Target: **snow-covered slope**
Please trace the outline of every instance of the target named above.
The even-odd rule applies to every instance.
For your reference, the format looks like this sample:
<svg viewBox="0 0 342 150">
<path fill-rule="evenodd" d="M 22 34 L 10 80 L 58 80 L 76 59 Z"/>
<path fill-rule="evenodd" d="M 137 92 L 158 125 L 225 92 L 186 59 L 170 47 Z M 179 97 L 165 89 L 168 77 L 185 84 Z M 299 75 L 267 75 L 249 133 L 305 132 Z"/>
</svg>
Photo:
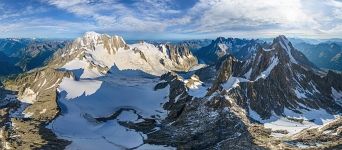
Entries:
<svg viewBox="0 0 342 150">
<path fill-rule="evenodd" d="M 132 130 L 120 124 L 121 121 L 135 122 L 137 123 L 143 121 L 143 118 L 153 118 L 158 120 L 163 119 L 166 115 L 166 111 L 162 109 L 162 104 L 168 101 L 167 97 L 169 91 L 168 87 L 155 91 L 154 87 L 158 82 L 158 78 L 145 78 L 138 76 L 134 76 L 136 71 L 123 72 L 119 70 L 108 74 L 104 77 L 96 79 L 85 79 L 75 80 L 71 78 L 64 78 L 58 88 L 59 94 L 58 102 L 61 107 L 61 115 L 54 120 L 49 126 L 58 137 L 72 141 L 72 144 L 67 147 L 67 149 L 77 149 L 92 150 L 94 145 L 101 145 L 101 149 L 107 150 L 133 148 L 142 146 L 146 146 L 143 141 L 146 137 L 143 133 Z"/>
<path fill-rule="evenodd" d="M 98 77 L 103 75 L 114 66 L 121 70 L 140 70 L 149 74 L 159 76 L 171 70 L 178 71 L 187 71 L 197 64 L 197 60 L 191 53 L 187 53 L 184 55 L 171 55 L 176 50 L 170 51 L 163 45 L 159 47 L 145 42 L 140 42 L 135 44 L 127 45 L 121 37 L 117 36 L 111 36 L 94 32 L 87 32 L 84 36 L 75 40 L 70 48 L 64 51 L 64 53 L 60 56 L 64 57 L 73 56 L 71 60 L 66 60 L 61 68 L 68 70 L 78 70 L 84 72 L 78 77 L 85 78 L 89 78 Z"/>
<path fill-rule="evenodd" d="M 168 86 L 158 90 L 154 90 L 154 86 L 159 82 L 158 76 L 163 74 L 172 70 L 181 71 L 186 71 L 198 63 L 195 57 L 188 51 L 183 53 L 182 49 L 172 49 L 168 46 L 164 45 L 157 46 L 144 42 L 129 45 L 119 36 L 110 36 L 93 32 L 87 32 L 84 36 L 75 40 L 72 46 L 63 52 L 62 57 L 72 59 L 66 59 L 59 69 L 73 72 L 74 77 L 64 77 L 58 87 L 59 96 L 58 101 L 61 108 L 61 115 L 52 122 L 49 127 L 59 138 L 66 139 L 73 142 L 66 149 L 93 149 L 95 145 L 102 144 L 101 149 L 122 149 L 144 147 L 153 147 L 160 149 L 165 147 L 152 146 L 144 143 L 146 136 L 141 132 L 135 132 L 119 123 L 123 121 L 137 123 L 149 118 L 160 120 L 166 117 L 167 114 L 162 105 L 168 101 L 169 90 Z"/>
</svg>

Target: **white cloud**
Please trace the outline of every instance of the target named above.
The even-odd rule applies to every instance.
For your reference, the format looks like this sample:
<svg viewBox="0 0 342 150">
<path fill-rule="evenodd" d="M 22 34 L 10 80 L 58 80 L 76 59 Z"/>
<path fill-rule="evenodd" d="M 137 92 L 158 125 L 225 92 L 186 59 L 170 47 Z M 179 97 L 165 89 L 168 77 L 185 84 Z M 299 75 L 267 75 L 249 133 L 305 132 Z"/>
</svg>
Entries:
<svg viewBox="0 0 342 150">
<path fill-rule="evenodd" d="M 52 36 L 50 35 L 55 35 L 51 37 L 65 38 L 79 34 L 83 34 L 83 32 L 90 30 L 97 30 L 98 28 L 94 25 L 82 22 L 77 22 L 65 21 L 57 20 L 49 18 L 38 18 L 40 19 L 32 18 L 24 18 L 13 22 L 0 22 L 0 30 L 1 34 L 0 37 L 39 37 L 43 38 L 45 37 L 47 38 Z"/>
<path fill-rule="evenodd" d="M 89 0 L 71 0 L 47 0 L 46 2 L 59 8 L 75 14 L 82 17 L 90 17 L 94 19 L 99 27 L 102 27 L 102 30 L 115 31 L 119 31 L 156 32 L 164 31 L 165 27 L 167 26 L 164 19 L 161 15 L 166 14 L 175 14 L 179 11 L 169 8 L 168 5 L 169 1 L 152 0 L 148 0 L 138 1 L 132 4 L 136 9 L 132 9 L 116 1 L 106 0 L 102 0 L 94 2 Z"/>
<path fill-rule="evenodd" d="M 181 31 L 189 33 L 216 34 L 235 33 L 239 32 L 243 33 L 247 32 L 251 34 L 256 33 L 265 33 L 258 36 L 264 36 L 266 32 L 268 34 L 274 32 L 273 36 L 279 32 L 283 34 L 297 35 L 304 36 L 302 35 L 328 37 L 331 32 L 324 32 L 332 29 L 332 30 L 342 23 L 341 18 L 341 8 L 342 2 L 335 0 L 278 0 L 274 1 L 268 0 L 201 0 L 190 10 L 189 15 L 193 16 L 191 27 Z M 341 33 L 338 29 L 334 31 Z"/>
<path fill-rule="evenodd" d="M 12 20 L 9 22 L 4 21 L 0 22 L 0 31 L 13 32 L 17 27 L 21 27 L 25 29 L 32 28 L 42 27 L 57 32 L 83 32 L 89 30 L 94 30 L 113 33 L 118 32 L 123 33 L 127 32 L 134 33 L 159 33 L 157 35 L 166 34 L 202 35 L 207 35 L 212 37 L 219 36 L 254 36 L 258 37 L 267 36 L 275 36 L 278 34 L 284 34 L 292 36 L 302 36 L 323 38 L 334 37 L 340 37 L 342 34 L 341 26 L 342 22 L 342 1 L 338 0 L 200 0 L 193 6 L 188 7 L 188 9 L 180 9 L 174 6 L 175 0 L 145 0 L 133 1 L 125 4 L 118 0 L 40 0 L 44 3 L 73 14 L 80 19 L 74 22 L 59 20 L 52 16 L 45 18 L 35 18 L 33 14 L 38 14 L 44 12 L 44 8 L 38 9 L 28 6 L 21 11 L 7 10 L 0 1 L 0 20 Z M 80 25 L 79 29 L 74 26 Z"/>
</svg>

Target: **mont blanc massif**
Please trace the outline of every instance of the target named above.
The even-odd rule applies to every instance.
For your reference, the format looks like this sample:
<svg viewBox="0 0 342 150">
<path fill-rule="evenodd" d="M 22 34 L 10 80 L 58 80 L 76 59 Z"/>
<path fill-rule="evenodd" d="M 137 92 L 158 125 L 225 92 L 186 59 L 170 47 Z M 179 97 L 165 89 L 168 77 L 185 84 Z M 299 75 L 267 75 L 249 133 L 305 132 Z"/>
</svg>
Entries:
<svg viewBox="0 0 342 150">
<path fill-rule="evenodd" d="M 34 53 L 24 61 L 18 60 L 22 66 L 30 66 L 29 64 L 43 63 L 29 71 L 11 70 L 22 72 L 17 75 L 4 78 L 1 93 L 1 146 L 5 149 L 150 149 L 299 149 L 303 148 L 324 149 L 341 149 L 342 74 L 337 71 L 325 71 L 316 66 L 285 37 L 281 35 L 268 42 L 261 40 L 253 40 L 220 37 L 214 40 L 197 40 L 160 44 L 141 41 L 128 45 L 122 37 L 87 31 L 83 36 L 71 41 L 22 41 L 15 39 L 3 39 L 1 47 L 9 53 L 19 45 L 27 45 L 21 51 L 26 55 Z M 52 48 L 59 49 L 54 52 L 48 52 Z M 46 58 L 45 53 L 49 53 L 52 58 Z"/>
<path fill-rule="evenodd" d="M 0 150 L 217 150 L 342 150 L 342 13 L 342 2 L 338 0 L 281 0 L 277 1 L 253 0 L 217 0 L 213 1 L 199 0 L 180 1 L 176 0 L 144 0 L 138 1 L 104 0 L 32 0 L 14 2 L 6 0 L 0 2 Z"/>
</svg>

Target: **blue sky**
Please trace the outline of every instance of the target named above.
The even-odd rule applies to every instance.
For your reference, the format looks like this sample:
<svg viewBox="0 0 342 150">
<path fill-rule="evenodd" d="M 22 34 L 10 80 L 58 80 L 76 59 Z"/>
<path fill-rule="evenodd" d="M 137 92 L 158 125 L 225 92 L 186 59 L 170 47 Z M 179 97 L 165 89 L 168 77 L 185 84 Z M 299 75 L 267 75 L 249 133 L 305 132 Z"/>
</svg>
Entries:
<svg viewBox="0 0 342 150">
<path fill-rule="evenodd" d="M 342 38 L 342 0 L 0 0 L 0 37 L 26 37 L 49 38 L 74 38 L 80 36 L 87 31 L 94 31 L 103 33 L 120 35 L 127 39 L 187 39 L 214 38 L 219 36 L 230 37 L 244 37 L 249 38 L 272 37 L 282 34 L 292 37 L 317 38 Z"/>
</svg>

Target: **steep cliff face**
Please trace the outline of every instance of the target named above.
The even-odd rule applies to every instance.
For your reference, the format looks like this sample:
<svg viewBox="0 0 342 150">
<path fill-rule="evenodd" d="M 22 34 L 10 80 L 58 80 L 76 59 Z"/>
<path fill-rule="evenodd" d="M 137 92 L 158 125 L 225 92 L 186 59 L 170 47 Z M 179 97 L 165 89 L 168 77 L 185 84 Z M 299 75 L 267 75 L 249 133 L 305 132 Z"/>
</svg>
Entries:
<svg viewBox="0 0 342 150">
<path fill-rule="evenodd" d="M 329 78 L 333 80 L 340 77 L 332 77 L 332 72 L 325 77 L 321 77 L 314 66 L 299 52 L 292 47 L 285 37 L 281 36 L 276 38 L 269 49 L 260 48 L 252 60 L 244 62 L 239 67 L 235 67 L 230 63 L 225 63 L 220 67 L 217 78 L 217 84 L 214 84 L 213 89 L 215 90 L 220 88 L 214 86 L 217 86 L 223 83 L 235 82 L 237 77 L 241 79 L 235 83 L 239 83 L 239 85 L 224 88 L 229 91 L 234 99 L 239 99 L 242 106 L 248 107 L 252 110 L 254 110 L 264 118 L 268 118 L 272 116 L 273 112 L 278 115 L 282 115 L 286 109 L 290 109 L 295 110 L 303 107 L 310 109 L 316 109 L 323 108 L 330 112 L 337 113 L 341 108 L 331 96 L 332 93 L 331 88 L 340 88 L 337 83 L 331 83 L 321 84 Z M 232 61 L 231 57 L 222 62 Z M 235 61 L 235 65 L 240 62 Z"/>
<path fill-rule="evenodd" d="M 123 124 L 128 127 L 144 133 L 147 137 L 146 143 L 162 145 L 169 145 L 178 149 L 258 149 L 264 149 L 256 145 L 255 145 L 246 125 L 230 108 L 232 104 L 226 101 L 209 101 L 207 97 L 203 98 L 196 98 L 188 94 L 188 88 L 181 77 L 174 73 L 169 73 L 163 75 L 159 84 L 156 85 L 155 90 L 160 90 L 169 87 L 170 93 L 168 102 L 163 105 L 164 109 L 168 111 L 167 117 L 161 121 L 157 121 L 152 118 L 139 123 L 127 122 Z"/>
<path fill-rule="evenodd" d="M 191 69 L 193 67 L 198 64 L 197 58 L 193 56 L 192 52 L 191 52 L 187 46 L 183 45 L 178 45 L 167 44 L 163 45 L 159 45 L 160 50 L 166 55 L 167 55 L 170 60 L 174 63 L 177 70 L 183 71 L 187 71 Z"/>
</svg>

